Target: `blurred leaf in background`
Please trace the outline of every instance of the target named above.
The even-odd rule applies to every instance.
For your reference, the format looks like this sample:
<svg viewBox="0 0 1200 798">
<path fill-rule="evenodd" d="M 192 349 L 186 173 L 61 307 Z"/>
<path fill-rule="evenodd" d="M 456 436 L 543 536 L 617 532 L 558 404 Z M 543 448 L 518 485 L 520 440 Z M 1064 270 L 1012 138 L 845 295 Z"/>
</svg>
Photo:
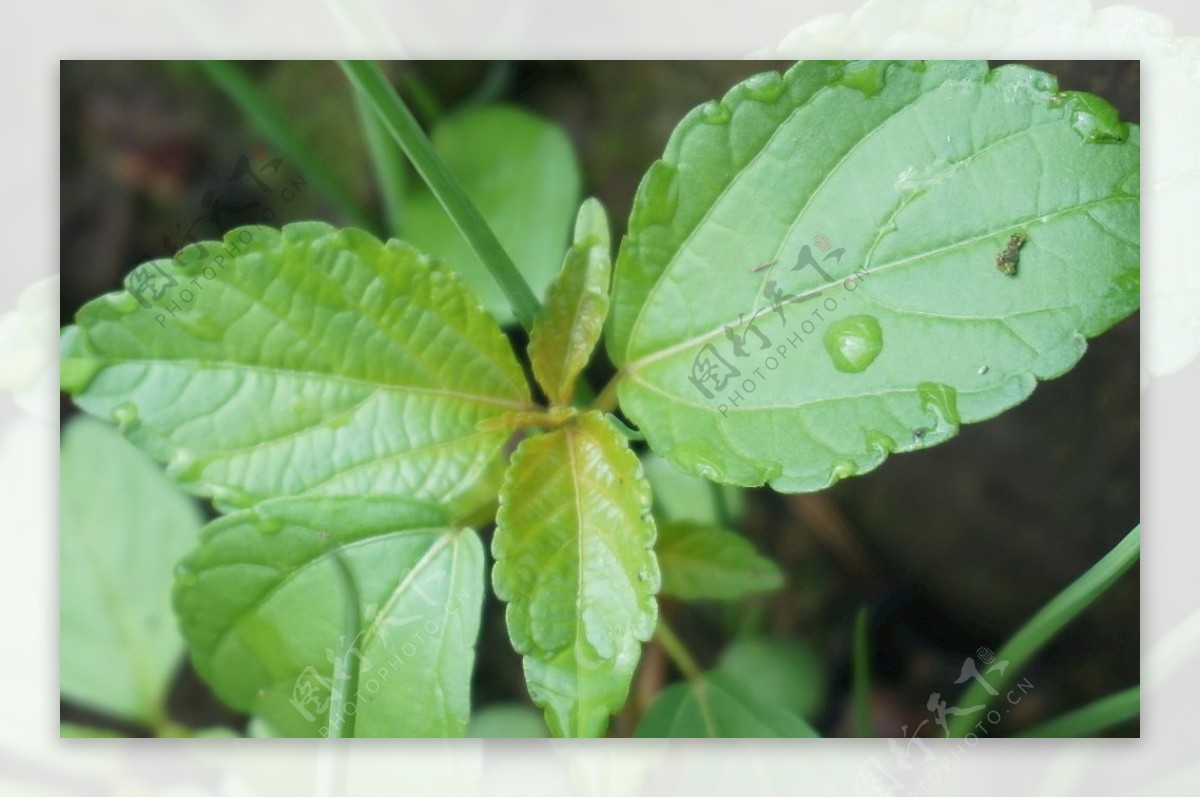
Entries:
<svg viewBox="0 0 1200 798">
<path fill-rule="evenodd" d="M 516 107 L 492 105 L 466 109 L 444 119 L 432 130 L 432 143 L 497 236 L 536 295 L 541 297 L 562 263 L 581 194 L 580 168 L 567 135 L 557 126 Z M 403 226 L 402 237 L 416 248 L 440 257 L 469 282 L 490 312 L 502 323 L 513 321 L 509 303 L 494 280 L 425 185 L 415 181 L 402 210 Z"/>
<path fill-rule="evenodd" d="M 63 430 L 61 451 L 60 638 L 61 693 L 65 698 L 119 719 L 159 727 L 165 722 L 165 695 L 184 651 L 170 606 L 170 589 L 175 565 L 194 544 L 204 520 L 195 503 L 177 490 L 154 462 L 130 445 L 115 428 L 90 418 L 76 417 Z M 64 726 L 63 736 L 83 736 L 71 729 Z"/>
</svg>

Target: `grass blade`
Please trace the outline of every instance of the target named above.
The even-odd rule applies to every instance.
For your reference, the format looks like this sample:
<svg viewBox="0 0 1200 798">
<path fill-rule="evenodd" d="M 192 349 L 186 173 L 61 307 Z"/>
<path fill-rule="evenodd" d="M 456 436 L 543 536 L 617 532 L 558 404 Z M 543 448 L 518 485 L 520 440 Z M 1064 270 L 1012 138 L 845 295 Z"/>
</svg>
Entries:
<svg viewBox="0 0 1200 798">
<path fill-rule="evenodd" d="M 415 118 L 375 63 L 359 61 L 341 61 L 340 65 L 351 82 L 373 106 L 383 123 L 399 144 L 425 182 L 506 295 L 512 307 L 514 315 L 526 330 L 530 330 L 540 307 L 538 300 L 488 225 L 435 150 Z"/>
<path fill-rule="evenodd" d="M 1001 676 L 989 678 L 993 687 L 1001 693 L 1038 651 L 1089 606 L 1138 561 L 1140 554 L 1140 525 L 1130 532 L 1107 554 L 1091 568 L 1049 602 L 1009 640 L 997 655 L 997 659 L 1009 662 Z M 961 707 L 981 705 L 989 706 L 992 696 L 979 681 L 974 681 L 956 703 Z M 973 725 L 971 715 L 957 715 L 949 722 L 948 731 L 950 737 L 962 737 Z"/>
<path fill-rule="evenodd" d="M 240 69 L 229 61 L 209 60 L 196 62 L 248 117 L 253 127 L 265 136 L 289 158 L 293 160 L 324 196 L 353 224 L 369 230 L 374 229 L 374 223 L 368 213 L 325 165 L 325 161 L 302 141 L 284 115 L 266 95 L 258 89 Z"/>
<path fill-rule="evenodd" d="M 1138 716 L 1140 712 L 1140 687 L 1134 687 L 1108 696 L 1017 734 L 1016 737 L 1041 738 L 1075 738 L 1092 736 Z"/>
</svg>

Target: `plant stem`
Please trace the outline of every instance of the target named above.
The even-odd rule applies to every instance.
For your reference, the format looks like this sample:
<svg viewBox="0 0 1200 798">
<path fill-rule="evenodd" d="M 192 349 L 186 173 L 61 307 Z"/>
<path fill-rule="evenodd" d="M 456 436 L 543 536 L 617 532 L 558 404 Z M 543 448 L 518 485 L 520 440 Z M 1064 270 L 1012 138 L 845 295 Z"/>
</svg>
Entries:
<svg viewBox="0 0 1200 798">
<path fill-rule="evenodd" d="M 604 387 L 601 392 L 592 403 L 591 409 L 606 412 L 612 412 L 618 405 L 618 389 L 620 381 L 623 376 L 623 372 L 618 370 Z"/>
<path fill-rule="evenodd" d="M 1019 733 L 1016 737 L 1045 738 L 1074 738 L 1091 736 L 1136 717 L 1140 714 L 1140 687 L 1134 687 L 1108 696 Z"/>
<path fill-rule="evenodd" d="M 516 318 L 526 330 L 531 330 L 540 308 L 538 300 L 492 231 L 433 147 L 408 108 L 386 79 L 376 63 L 361 61 L 341 61 L 340 65 L 350 81 L 373 105 L 375 110 L 437 199 L 508 298 Z"/>
<path fill-rule="evenodd" d="M 997 659 L 1008 663 L 1002 675 L 991 678 L 992 688 L 1001 693 L 1040 649 L 1100 596 L 1140 558 L 1140 525 L 1130 532 L 1098 562 L 1048 603 L 1010 639 L 997 655 Z M 987 707 L 994 696 L 976 679 L 957 701 L 959 707 L 982 705 Z M 953 716 L 948 725 L 949 737 L 961 737 L 971 729 L 974 714 Z"/>
<path fill-rule="evenodd" d="M 384 201 L 387 234 L 393 237 L 399 237 L 401 233 L 402 212 L 405 190 L 404 155 L 392 139 L 368 100 L 357 90 L 353 95 L 359 112 L 368 149 Z"/>
<path fill-rule="evenodd" d="M 353 224 L 369 230 L 375 226 L 370 216 L 326 165 L 327 161 L 312 150 L 294 131 L 294 127 L 264 93 L 259 90 L 239 68 L 229 61 L 212 60 L 197 62 L 234 103 L 247 115 L 253 127 L 266 137 L 288 157 L 292 159 L 317 188 Z"/>
<path fill-rule="evenodd" d="M 855 622 L 853 676 L 856 728 L 859 738 L 872 736 L 872 727 L 870 697 L 871 683 L 870 665 L 869 610 L 864 606 L 858 611 Z"/>
<path fill-rule="evenodd" d="M 716 520 L 719 526 L 726 529 L 732 529 L 734 521 L 725 492 L 725 486 L 720 483 L 706 480 L 710 491 L 713 503 Z"/>
<path fill-rule="evenodd" d="M 357 687 L 360 664 L 359 656 L 351 656 L 355 649 L 361 629 L 359 606 L 360 600 L 357 586 L 353 573 L 343 558 L 341 549 L 335 551 L 332 558 L 344 587 L 345 610 L 343 626 L 346 633 L 333 665 L 333 673 L 328 720 L 328 739 L 353 738 L 356 712 L 347 712 L 347 707 L 357 702 L 358 692 Z"/>
<path fill-rule="evenodd" d="M 656 630 L 655 637 L 675 665 L 688 681 L 695 683 L 700 681 L 703 673 L 686 647 L 660 614 Z"/>
</svg>

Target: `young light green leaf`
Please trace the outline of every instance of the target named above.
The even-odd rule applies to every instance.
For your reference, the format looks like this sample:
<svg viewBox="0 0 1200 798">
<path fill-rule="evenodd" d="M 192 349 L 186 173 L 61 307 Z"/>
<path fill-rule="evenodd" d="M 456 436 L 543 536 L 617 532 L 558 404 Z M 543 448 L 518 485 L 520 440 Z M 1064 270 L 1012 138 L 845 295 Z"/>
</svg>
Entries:
<svg viewBox="0 0 1200 798">
<path fill-rule="evenodd" d="M 215 521 L 205 530 L 202 544 L 177 568 L 174 604 L 197 670 L 226 704 L 262 718 L 275 735 L 290 737 L 327 735 L 337 676 L 350 675 L 346 715 L 354 718 L 354 735 L 360 737 L 462 736 L 468 722 L 470 682 L 482 599 L 484 567 L 482 546 L 474 530 L 451 527 L 444 508 L 395 500 L 304 497 L 269 501 Z M 348 608 L 361 620 L 356 630 L 345 623 Z"/>
<path fill-rule="evenodd" d="M 600 413 L 589 411 L 556 431 L 524 440 L 513 457 L 503 488 L 492 551 L 496 561 L 492 579 L 496 595 L 509 604 L 506 616 L 510 639 L 524 658 L 525 676 L 533 701 L 545 710 L 548 726 L 557 737 L 601 736 L 610 715 L 623 705 L 640 652 L 640 643 L 652 636 L 658 615 L 655 596 L 661 580 L 653 549 L 655 529 L 650 512 L 650 495 L 638 462 L 625 440 Z"/>
<path fill-rule="evenodd" d="M 569 139 L 560 127 L 512 106 L 493 105 L 470 108 L 442 121 L 431 133 L 434 146 L 501 242 L 536 295 L 541 296 L 560 267 L 580 193 L 579 167 Z M 431 193 L 422 185 L 415 185 L 403 208 L 404 237 L 419 248 L 440 257 L 462 275 L 483 300 L 485 307 L 504 324 L 513 319 L 506 297 Z"/>
<path fill-rule="evenodd" d="M 132 441 L 168 466 L 168 471 L 189 490 L 214 498 L 221 507 L 244 507 L 264 498 L 303 494 L 364 496 L 384 494 L 446 503 L 461 517 L 493 498 L 502 478 L 504 429 L 478 429 L 479 422 L 528 406 L 528 388 L 508 341 L 458 278 L 400 241 L 382 243 L 361 231 L 305 222 L 276 230 L 254 226 L 230 231 L 222 244 L 193 244 L 178 253 L 179 268 L 164 260 L 141 266 L 127 284 L 134 289 L 147 274 L 153 281 L 140 298 L 125 290 L 88 303 L 62 337 L 62 385 L 87 412 L 118 422 Z"/>
<path fill-rule="evenodd" d="M 1116 121 L 1106 104 L 1085 95 L 1057 92 L 1055 78 L 1019 65 L 989 71 L 981 61 L 912 64 L 803 62 L 782 75 L 762 73 L 688 115 L 642 182 L 618 257 L 606 344 L 621 372 L 620 405 L 653 449 L 692 474 L 739 485 L 769 484 L 782 491 L 814 490 L 878 466 L 889 453 L 927 447 L 955 435 L 960 423 L 985 420 L 1026 399 L 1037 383 L 1071 369 L 1093 337 L 1136 309 L 1139 298 L 1139 129 Z"/>
<path fill-rule="evenodd" d="M 763 703 L 756 698 L 737 680 L 719 671 L 711 671 L 695 682 L 681 682 L 662 691 L 639 725 L 636 736 L 643 738 L 790 738 L 819 736 L 809 725 L 792 713 Z"/>
<path fill-rule="evenodd" d="M 531 332 L 528 350 L 534 375 L 552 403 L 558 405 L 570 405 L 576 379 L 586 365 L 601 334 L 608 309 L 611 272 L 610 240 L 607 217 L 603 208 L 597 200 L 590 198 L 582 204 L 577 218 L 573 244 L 566 254 L 562 269 L 548 289 L 545 305 Z"/>
<path fill-rule="evenodd" d="M 194 501 L 179 492 L 152 461 L 122 438 L 115 429 L 92 419 L 77 416 L 63 430 L 61 456 L 60 599 L 60 687 L 63 698 L 122 719 L 155 726 L 163 719 L 167 691 L 183 655 L 183 643 L 176 629 L 170 606 L 171 569 L 193 546 L 204 521 Z"/>
<path fill-rule="evenodd" d="M 783 574 L 774 563 L 758 554 L 751 543 L 739 534 L 712 525 L 689 522 L 665 522 L 660 524 L 656 550 L 662 574 L 662 593 L 684 599 L 735 599 L 750 594 L 773 591 L 783 585 Z"/>
</svg>

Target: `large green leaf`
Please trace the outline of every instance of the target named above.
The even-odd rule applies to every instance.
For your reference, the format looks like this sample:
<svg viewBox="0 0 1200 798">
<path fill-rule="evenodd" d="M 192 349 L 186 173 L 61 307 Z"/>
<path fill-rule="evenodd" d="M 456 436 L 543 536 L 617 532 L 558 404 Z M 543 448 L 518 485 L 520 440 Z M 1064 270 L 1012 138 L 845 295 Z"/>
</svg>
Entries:
<svg viewBox="0 0 1200 798">
<path fill-rule="evenodd" d="M 496 594 L 509 604 L 506 617 L 512 643 L 524 657 L 525 676 L 533 701 L 544 709 L 550 730 L 559 737 L 599 736 L 604 732 L 609 716 L 623 705 L 640 652 L 640 643 L 652 636 L 657 618 L 656 594 L 661 579 L 653 550 L 655 527 L 650 512 L 650 494 L 637 459 L 622 436 L 602 414 L 589 411 L 554 432 L 525 439 L 515 453 L 504 484 L 492 548 L 496 562 L 492 578 Z"/>
<path fill-rule="evenodd" d="M 666 522 L 660 525 L 656 549 L 662 574 L 662 593 L 685 599 L 735 599 L 746 595 L 774 590 L 783 585 L 783 575 L 775 564 L 758 553 L 747 539 L 737 533 L 712 525 L 686 522 Z"/>
<path fill-rule="evenodd" d="M 432 132 L 432 143 L 505 248 L 536 295 L 541 296 L 562 263 L 580 193 L 579 170 L 570 140 L 558 126 L 511 106 L 493 105 L 470 108 L 442 121 Z M 505 324 L 513 318 L 505 295 L 425 185 L 414 186 L 403 209 L 404 237 L 416 246 L 443 259 L 461 274 L 482 298 L 486 308 Z"/>
<path fill-rule="evenodd" d="M 553 404 L 569 405 L 577 376 L 586 365 L 601 335 L 608 309 L 611 274 L 611 243 L 605 211 L 597 200 L 589 198 L 582 204 L 577 219 L 573 243 L 566 255 L 562 269 L 549 288 L 543 313 L 538 318 L 530 334 L 529 353 L 533 373 Z"/>
<path fill-rule="evenodd" d="M 194 545 L 203 521 L 195 502 L 178 491 L 151 460 L 125 441 L 115 429 L 92 419 L 77 417 L 62 432 L 61 469 L 60 582 L 60 688 L 64 698 L 126 720 L 154 726 L 163 721 L 167 689 L 182 657 L 183 646 L 170 609 L 171 570 Z"/>
<path fill-rule="evenodd" d="M 277 230 L 253 226 L 230 231 L 222 244 L 193 245 L 179 253 L 180 267 L 157 261 L 178 284 L 149 309 L 129 292 L 112 293 L 87 304 L 62 337 L 62 385 L 88 413 L 117 421 L 133 442 L 161 461 L 184 486 L 227 507 L 245 507 L 261 499 L 289 495 L 393 495 L 448 503 L 461 515 L 494 498 L 501 476 L 504 429 L 477 429 L 479 422 L 528 405 L 528 387 L 507 340 L 458 278 L 400 241 L 382 243 L 361 231 L 305 222 Z"/>
<path fill-rule="evenodd" d="M 658 452 L 689 472 L 726 482 L 795 491 L 816 489 L 878 466 L 889 453 L 931 446 L 955 434 L 960 424 L 989 418 L 1027 398 L 1038 380 L 1061 375 L 1080 359 L 1087 341 L 1137 308 L 1139 276 L 1139 131 L 1097 98 L 1058 90 L 1053 77 L 1018 65 L 988 71 L 984 62 L 858 63 L 803 62 L 786 73 L 755 76 L 686 116 L 641 184 L 616 264 L 607 347 L 625 375 L 619 391 L 622 408 Z"/>
<path fill-rule="evenodd" d="M 809 725 L 791 712 L 761 702 L 735 679 L 719 671 L 711 671 L 696 681 L 678 683 L 662 691 L 639 725 L 636 736 L 646 738 L 695 738 L 712 737 L 741 738 L 786 738 L 819 736 Z"/>
<path fill-rule="evenodd" d="M 269 501 L 218 520 L 206 528 L 202 544 L 178 567 L 175 591 L 175 608 L 197 670 L 229 706 L 261 717 L 278 736 L 323 736 L 335 684 L 335 664 L 356 676 L 357 690 L 349 692 L 355 737 L 460 736 L 468 723 L 470 683 L 482 597 L 484 570 L 482 546 L 474 530 L 451 527 L 443 508 L 395 500 L 304 497 Z M 356 629 L 347 625 L 348 610 L 361 620 Z"/>
</svg>

